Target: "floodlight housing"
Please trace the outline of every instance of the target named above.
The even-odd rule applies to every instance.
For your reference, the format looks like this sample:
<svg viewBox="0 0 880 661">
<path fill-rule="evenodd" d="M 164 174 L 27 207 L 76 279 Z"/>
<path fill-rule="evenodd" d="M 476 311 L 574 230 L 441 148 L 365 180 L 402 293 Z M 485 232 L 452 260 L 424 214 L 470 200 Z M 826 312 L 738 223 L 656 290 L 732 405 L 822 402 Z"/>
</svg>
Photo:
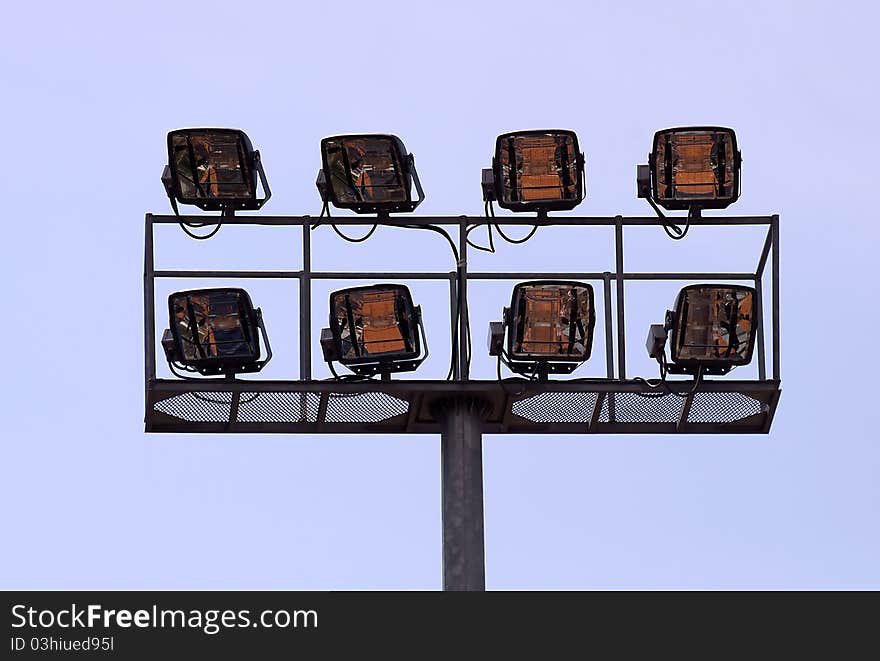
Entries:
<svg viewBox="0 0 880 661">
<path fill-rule="evenodd" d="M 165 331 L 162 344 L 169 362 L 189 371 L 210 375 L 258 372 L 270 360 L 272 355 L 260 309 L 254 307 L 246 290 L 235 288 L 216 288 L 176 292 L 169 296 L 169 329 Z M 260 360 L 260 332 L 266 344 L 267 358 Z"/>
<path fill-rule="evenodd" d="M 505 308 L 503 326 L 491 321 L 489 339 L 490 355 L 503 355 L 510 369 L 518 373 L 543 376 L 550 373 L 570 373 L 580 364 L 589 359 L 591 353 L 595 318 L 594 290 L 590 284 L 572 281 L 539 280 L 520 283 L 514 287 L 510 308 Z M 501 352 L 505 331 L 507 336 L 506 352 Z"/>
<path fill-rule="evenodd" d="M 408 154 L 401 139 L 394 135 L 372 134 L 327 136 L 321 142 L 322 164 L 316 183 L 323 201 L 332 203 L 337 208 L 351 209 L 357 213 L 375 213 L 385 215 L 396 212 L 411 212 L 424 200 L 424 194 L 415 166 L 413 154 Z M 414 185 L 418 196 L 415 200 L 411 195 Z"/>
<path fill-rule="evenodd" d="M 748 364 L 752 357 L 759 320 L 756 315 L 756 290 L 749 286 L 718 284 L 695 284 L 683 288 L 678 295 L 674 311 L 667 312 L 666 330 L 670 331 L 670 352 L 672 364 L 667 366 L 669 373 L 683 373 L 724 374 L 734 367 Z"/>
<path fill-rule="evenodd" d="M 322 349 L 327 362 L 336 360 L 358 374 L 365 376 L 380 374 L 386 377 L 393 372 L 414 371 L 427 356 L 427 344 L 425 340 L 425 354 L 422 356 L 422 340 L 425 336 L 420 307 L 414 305 L 409 289 L 401 284 L 381 284 L 348 288 L 330 294 L 330 328 L 322 330 Z"/>
<path fill-rule="evenodd" d="M 637 181 L 638 197 L 649 197 L 657 204 L 668 210 L 723 209 L 737 200 L 740 193 L 741 154 L 738 149 L 734 129 L 710 126 L 696 126 L 665 129 L 655 133 L 648 166 L 638 166 Z"/>
<path fill-rule="evenodd" d="M 170 131 L 167 138 L 168 162 L 161 178 L 176 212 L 176 203 L 194 205 L 204 210 L 220 210 L 230 213 L 236 210 L 257 210 L 272 196 L 258 152 L 254 149 L 248 136 L 242 130 L 222 128 L 191 128 Z M 266 196 L 258 199 L 258 175 Z"/>
<path fill-rule="evenodd" d="M 483 196 L 485 201 L 494 200 L 503 208 L 517 212 L 542 212 L 574 209 L 583 199 L 585 194 L 584 157 L 579 150 L 577 136 L 571 130 L 549 129 L 509 132 L 497 137 L 491 172 L 483 170 Z"/>
</svg>

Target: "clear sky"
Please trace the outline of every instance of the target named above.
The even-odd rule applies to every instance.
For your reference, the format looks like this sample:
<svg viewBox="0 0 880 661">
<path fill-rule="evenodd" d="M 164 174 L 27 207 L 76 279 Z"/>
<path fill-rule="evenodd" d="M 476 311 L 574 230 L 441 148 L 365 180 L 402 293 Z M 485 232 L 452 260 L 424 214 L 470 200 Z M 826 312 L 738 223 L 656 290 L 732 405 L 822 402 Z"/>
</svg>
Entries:
<svg viewBox="0 0 880 661">
<path fill-rule="evenodd" d="M 34 2 L 7 5 L 0 48 L 3 222 L 2 263 L 5 298 L 2 459 L 0 463 L 0 588 L 439 588 L 441 579 L 440 460 L 438 437 L 146 435 L 143 431 L 142 282 L 143 214 L 169 209 L 160 181 L 167 130 L 189 126 L 230 126 L 245 129 L 262 153 L 274 195 L 264 213 L 318 213 L 321 204 L 314 186 L 320 137 L 345 132 L 395 132 L 415 154 L 427 197 L 420 213 L 480 214 L 479 169 L 488 165 L 496 134 L 515 129 L 556 127 L 576 129 L 587 158 L 588 197 L 577 212 L 589 215 L 649 215 L 651 209 L 635 196 L 635 164 L 645 161 L 653 131 L 672 125 L 715 124 L 735 127 L 743 154 L 742 197 L 726 214 L 781 214 L 782 244 L 783 400 L 769 436 L 487 436 L 484 448 L 487 576 L 488 588 L 880 588 L 880 467 L 872 345 L 877 339 L 878 309 L 873 296 L 877 246 L 877 5 L 866 2 L 348 2 L 320 3 Z M 169 226 L 157 233 L 158 267 L 299 268 L 295 231 L 228 228 L 203 246 Z M 723 241 L 698 228 L 676 245 L 654 227 L 631 236 L 628 269 L 752 269 L 761 237 L 731 233 Z M 314 234 L 318 268 L 450 269 L 448 250 L 435 237 L 386 228 L 355 249 L 324 228 Z M 472 256 L 473 269 L 600 270 L 614 267 L 608 234 L 547 228 L 528 244 Z M 276 355 L 264 376 L 291 378 L 297 363 L 295 284 L 262 282 L 248 285 L 264 312 Z M 643 352 L 644 333 L 672 303 L 678 283 L 628 290 L 629 373 L 655 377 L 656 368 Z M 441 378 L 448 355 L 445 294 L 440 286 L 418 285 L 412 291 L 426 311 L 433 355 L 418 375 Z M 474 376 L 491 379 L 495 365 L 484 352 L 485 323 L 499 316 L 512 282 L 473 289 Z M 326 316 L 326 286 L 315 288 L 315 328 Z M 602 343 L 577 375 L 601 374 Z M 157 290 L 159 312 L 169 291 L 191 284 L 173 280 Z M 316 356 L 315 375 L 328 376 Z"/>
</svg>

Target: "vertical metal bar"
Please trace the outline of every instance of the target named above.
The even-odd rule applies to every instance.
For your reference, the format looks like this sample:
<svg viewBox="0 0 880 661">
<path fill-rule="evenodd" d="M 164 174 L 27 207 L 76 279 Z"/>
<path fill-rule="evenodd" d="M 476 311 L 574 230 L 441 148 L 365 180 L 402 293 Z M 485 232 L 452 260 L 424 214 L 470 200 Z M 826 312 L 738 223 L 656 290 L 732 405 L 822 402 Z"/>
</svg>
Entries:
<svg viewBox="0 0 880 661">
<path fill-rule="evenodd" d="M 607 378 L 614 379 L 613 337 L 612 326 L 611 291 L 611 273 L 606 271 L 603 276 L 604 308 L 605 341 L 606 357 L 606 372 Z"/>
<path fill-rule="evenodd" d="M 779 224 L 779 215 L 773 214 L 771 227 L 773 234 L 772 259 L 772 292 L 773 332 L 772 340 L 773 362 L 773 380 L 780 380 L 781 376 L 780 345 L 780 247 Z"/>
<path fill-rule="evenodd" d="M 300 318 L 300 349 L 300 380 L 311 380 L 311 293 L 310 226 L 308 222 L 302 224 L 302 247 L 303 261 L 302 274 L 299 280 Z M 305 411 L 302 416 L 305 420 Z"/>
<path fill-rule="evenodd" d="M 452 376 L 454 380 L 460 380 L 460 368 L 458 348 L 459 347 L 457 305 L 457 270 L 450 278 L 449 282 L 450 292 L 450 309 L 451 331 L 451 354 Z"/>
<path fill-rule="evenodd" d="M 467 249 L 466 218 L 462 218 L 459 223 L 459 246 L 460 262 L 458 266 L 459 281 L 458 290 L 458 298 L 460 302 L 459 327 L 459 349 L 460 380 L 469 380 L 469 365 L 468 356 L 469 352 L 468 313 L 467 298 L 468 294 L 467 285 Z"/>
<path fill-rule="evenodd" d="M 685 398 L 681 408 L 678 420 L 676 424 L 676 431 L 682 431 L 686 426 L 695 393 L 689 392 Z"/>
<path fill-rule="evenodd" d="M 311 227 L 308 221 L 302 224 L 302 271 L 298 282 L 299 288 L 299 300 L 300 316 L 299 321 L 300 351 L 300 380 L 311 380 L 311 246 L 310 237 Z M 300 402 L 300 420 L 304 422 L 308 421 L 308 393 L 302 392 L 299 398 Z"/>
<path fill-rule="evenodd" d="M 616 216 L 615 223 L 616 280 L 617 308 L 617 330 L 618 366 L 619 379 L 626 379 L 625 340 L 625 333 L 624 286 L 623 228 L 621 216 Z"/>
<path fill-rule="evenodd" d="M 614 379 L 614 356 L 612 321 L 611 298 L 611 274 L 606 271 L 603 278 L 604 306 L 606 357 L 606 372 L 607 378 Z M 608 398 L 608 403 L 609 421 L 613 422 L 615 419 L 615 398 L 612 392 Z M 595 422 L 598 421 L 598 413 L 602 405 L 602 396 L 598 396 L 596 405 L 597 410 L 594 416 L 595 420 L 591 424 L 590 429 L 595 429 Z"/>
<path fill-rule="evenodd" d="M 318 431 L 322 430 L 326 421 L 326 417 L 329 400 L 329 393 L 325 392 L 321 392 L 320 395 L 316 419 L 318 427 Z M 303 419 L 306 419 L 304 415 Z"/>
<path fill-rule="evenodd" d="M 753 322 L 758 324 L 757 328 L 756 339 L 758 355 L 758 372 L 759 380 L 766 380 L 766 358 L 763 327 L 764 326 L 763 309 L 763 302 L 762 281 L 758 275 L 755 280 L 756 297 Z"/>
<path fill-rule="evenodd" d="M 156 368 L 155 345 L 156 340 L 155 325 L 154 261 L 153 232 L 152 213 L 145 216 L 144 280 L 144 308 L 145 330 L 144 334 L 145 354 L 144 374 L 145 378 L 145 416 L 148 412 L 149 402 L 149 390 L 150 382 L 156 378 Z"/>
<path fill-rule="evenodd" d="M 597 393 L 597 397 L 588 427 L 589 431 L 594 431 L 599 420 L 604 399 L 605 399 L 606 393 L 602 392 Z"/>
<path fill-rule="evenodd" d="M 406 426 L 406 432 L 412 432 L 413 426 L 418 420 L 425 394 L 422 392 L 418 392 L 411 395 L 409 399 L 408 406 Z"/>
<path fill-rule="evenodd" d="M 238 421 L 238 416 L 240 405 L 241 391 L 236 390 L 232 392 L 230 407 L 230 411 L 227 424 L 227 430 L 231 429 L 234 424 Z"/>
<path fill-rule="evenodd" d="M 442 402 L 432 410 L 441 425 L 443 564 L 443 589 L 451 591 L 485 591 L 484 512 L 483 503 L 482 452 L 482 425 L 489 409 L 483 401 L 460 397 Z"/>
</svg>

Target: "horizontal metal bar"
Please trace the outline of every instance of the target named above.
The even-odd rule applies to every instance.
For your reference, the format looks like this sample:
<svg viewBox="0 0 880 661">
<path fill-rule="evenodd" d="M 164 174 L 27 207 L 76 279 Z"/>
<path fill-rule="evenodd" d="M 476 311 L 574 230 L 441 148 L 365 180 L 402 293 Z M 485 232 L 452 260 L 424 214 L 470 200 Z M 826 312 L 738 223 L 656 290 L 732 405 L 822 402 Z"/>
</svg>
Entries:
<svg viewBox="0 0 880 661">
<path fill-rule="evenodd" d="M 520 280 L 543 279 L 561 279 L 570 280 L 574 279 L 585 280 L 603 280 L 605 276 L 604 272 L 587 273 L 565 272 L 469 272 L 467 276 L 469 280 Z"/>
<path fill-rule="evenodd" d="M 330 280 L 335 279 L 369 279 L 380 278 L 385 281 L 397 279 L 418 280 L 456 280 L 456 272 L 384 272 L 313 272 L 311 275 L 312 279 L 326 279 Z"/>
<path fill-rule="evenodd" d="M 362 423 L 279 422 L 271 423 L 260 422 L 256 423 L 240 422 L 235 424 L 204 422 L 166 422 L 148 421 L 144 430 L 149 433 L 276 434 L 311 434 L 392 435 L 437 434 L 442 430 L 437 422 L 418 423 L 411 426 Z M 689 423 L 679 430 L 676 423 L 598 423 L 592 427 L 586 423 L 563 423 L 519 425 L 485 422 L 482 427 L 482 434 L 529 435 L 621 435 L 625 434 L 704 435 L 716 434 L 735 435 L 767 434 L 767 426 L 741 425 L 734 423 Z"/>
<path fill-rule="evenodd" d="M 276 278 L 299 279 L 303 277 L 303 271 L 196 270 L 161 270 L 153 272 L 156 278 Z M 311 278 L 321 280 L 372 279 L 379 278 L 383 280 L 403 279 L 410 280 L 451 280 L 456 278 L 455 272 L 341 272 L 311 272 Z M 606 273 L 590 272 L 583 273 L 567 272 L 469 272 L 468 280 L 511 280 L 556 279 L 603 280 Z M 622 277 L 626 280 L 754 280 L 755 273 L 728 273 L 696 272 L 694 273 L 624 273 Z M 617 277 L 612 271 L 611 276 Z"/>
<path fill-rule="evenodd" d="M 156 278 L 285 278 L 298 279 L 302 277 L 302 271 L 249 271 L 245 270 L 241 271 L 235 270 L 162 270 L 153 272 Z"/>
<path fill-rule="evenodd" d="M 706 280 L 710 279 L 721 280 L 755 280 L 755 273 L 725 273 L 703 272 L 694 272 L 692 273 L 682 272 L 680 273 L 623 273 L 623 279 L 628 280 Z"/>
<path fill-rule="evenodd" d="M 258 271 L 236 270 L 163 270 L 154 272 L 155 278 L 265 278 L 270 279 L 275 278 L 300 279 L 304 276 L 302 271 Z M 310 274 L 311 279 L 339 280 L 354 279 L 372 279 L 379 278 L 383 280 L 395 279 L 418 280 L 454 280 L 456 276 L 455 272 L 396 272 L 314 272 Z"/>
<path fill-rule="evenodd" d="M 352 225 L 378 225 L 390 227 L 405 225 L 460 225 L 463 221 L 467 224 L 483 225 L 494 224 L 508 225 L 573 226 L 615 226 L 617 217 L 552 216 L 539 220 L 534 216 L 523 216 L 517 215 L 494 217 L 472 216 L 411 216 L 403 215 L 380 219 L 374 216 L 348 215 L 321 219 L 321 224 Z M 222 219 L 223 225 L 257 225 L 296 226 L 318 223 L 318 216 L 287 216 L 241 215 Z M 756 225 L 771 225 L 773 216 L 705 216 L 691 221 L 691 226 Z M 147 214 L 153 224 L 203 223 L 214 221 L 220 222 L 221 218 L 203 215 L 183 216 Z M 622 217 L 623 226 L 660 226 L 660 220 L 655 216 L 639 217 Z"/>
<path fill-rule="evenodd" d="M 652 393 L 656 391 L 642 382 L 631 380 L 596 379 L 586 380 L 562 380 L 542 382 L 506 381 L 502 384 L 495 380 L 478 380 L 460 381 L 404 379 L 387 381 L 353 382 L 329 380 L 310 381 L 246 380 L 227 381 L 214 379 L 190 380 L 157 379 L 150 382 L 150 391 L 158 393 L 200 392 L 303 392 L 360 393 L 367 392 L 408 393 L 422 392 L 427 393 L 450 392 L 460 394 L 496 393 L 515 390 L 518 396 L 546 392 L 637 392 Z M 777 390 L 779 385 L 777 381 L 738 380 L 734 381 L 703 379 L 697 392 L 771 392 Z M 693 386 L 693 380 L 670 380 L 666 382 L 673 391 L 687 393 Z"/>
</svg>

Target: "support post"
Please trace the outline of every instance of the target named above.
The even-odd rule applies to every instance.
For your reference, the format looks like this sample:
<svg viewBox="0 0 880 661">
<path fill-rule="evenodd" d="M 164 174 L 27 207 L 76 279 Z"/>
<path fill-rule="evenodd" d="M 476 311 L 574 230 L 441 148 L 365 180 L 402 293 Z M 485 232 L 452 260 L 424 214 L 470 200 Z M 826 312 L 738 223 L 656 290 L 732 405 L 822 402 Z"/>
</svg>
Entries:
<svg viewBox="0 0 880 661">
<path fill-rule="evenodd" d="M 626 377 L 625 334 L 624 285 L 624 265 L 623 242 L 623 220 L 621 216 L 615 216 L 615 238 L 616 272 L 617 316 L 617 327 L 618 371 L 619 379 L 624 380 Z"/>
<path fill-rule="evenodd" d="M 462 218 L 459 223 L 459 249 L 460 261 L 457 266 L 458 278 L 458 288 L 457 295 L 460 302 L 458 343 L 459 377 L 462 380 L 469 380 L 469 354 L 470 350 L 469 341 L 469 331 L 467 298 L 468 294 L 467 253 L 467 224 L 466 219 Z"/>
<path fill-rule="evenodd" d="M 145 326 L 144 335 L 145 357 L 145 411 L 149 411 L 150 403 L 149 399 L 150 382 L 156 378 L 156 367 L 155 344 L 156 339 L 155 324 L 154 262 L 153 214 L 146 214 L 145 219 L 144 279 L 144 322 Z"/>
<path fill-rule="evenodd" d="M 299 302 L 300 324 L 299 333 L 300 345 L 299 350 L 300 370 L 300 380 L 311 380 L 311 256 L 310 225 L 306 222 L 302 227 L 302 259 L 303 263 L 302 272 L 299 282 Z"/>
<path fill-rule="evenodd" d="M 299 338 L 300 342 L 299 351 L 299 375 L 301 380 L 306 381 L 311 380 L 311 287 L 311 225 L 307 222 L 302 225 L 302 271 L 299 281 Z M 300 421 L 308 421 L 308 397 L 307 393 L 300 393 Z"/>
<path fill-rule="evenodd" d="M 779 381 L 781 377 L 780 338 L 780 286 L 779 282 L 780 272 L 780 261 L 779 252 L 780 248 L 779 223 L 779 215 L 773 214 L 771 227 L 772 235 L 772 298 L 773 320 L 772 336 L 773 366 L 773 379 Z"/>
<path fill-rule="evenodd" d="M 485 591 L 485 566 L 482 455 L 482 425 L 491 408 L 484 400 L 468 397 L 455 397 L 437 402 L 431 409 L 440 424 L 441 430 L 443 559 L 443 589 L 449 591 Z"/>
</svg>

